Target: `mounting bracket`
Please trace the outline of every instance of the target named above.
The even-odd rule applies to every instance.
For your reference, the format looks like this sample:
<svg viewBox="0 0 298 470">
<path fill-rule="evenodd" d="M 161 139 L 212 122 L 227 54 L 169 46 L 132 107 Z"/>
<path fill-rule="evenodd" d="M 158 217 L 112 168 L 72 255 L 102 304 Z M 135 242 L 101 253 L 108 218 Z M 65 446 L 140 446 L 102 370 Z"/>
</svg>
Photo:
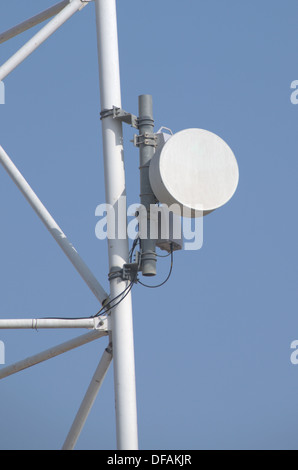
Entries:
<svg viewBox="0 0 298 470">
<path fill-rule="evenodd" d="M 111 118 L 116 119 L 126 123 L 137 129 L 139 128 L 138 123 L 138 118 L 134 115 L 125 111 L 119 107 L 113 106 L 113 108 L 109 109 L 105 109 L 100 113 L 101 119 L 101 120 L 108 117 L 113 117 Z"/>
<path fill-rule="evenodd" d="M 140 269 L 138 261 L 134 263 L 130 263 L 124 264 L 122 269 L 116 267 L 111 269 L 111 271 L 109 274 L 109 280 L 117 278 L 119 278 L 124 281 L 130 281 L 134 283 L 138 282 L 137 281 L 137 275 Z"/>
<path fill-rule="evenodd" d="M 139 147 L 142 145 L 148 146 L 157 147 L 158 143 L 158 139 L 157 134 L 156 134 L 145 132 L 144 134 L 136 135 L 134 135 L 133 142 L 133 143 L 135 147 Z"/>
</svg>

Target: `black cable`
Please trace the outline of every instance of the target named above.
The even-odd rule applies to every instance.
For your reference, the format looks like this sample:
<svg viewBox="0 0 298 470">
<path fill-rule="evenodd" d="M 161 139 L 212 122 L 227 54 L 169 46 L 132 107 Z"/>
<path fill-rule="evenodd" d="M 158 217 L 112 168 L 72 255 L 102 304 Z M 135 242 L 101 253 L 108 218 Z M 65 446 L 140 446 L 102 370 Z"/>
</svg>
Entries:
<svg viewBox="0 0 298 470">
<path fill-rule="evenodd" d="M 157 257 L 162 258 L 169 258 L 167 257 L 171 256 L 172 252 L 172 251 L 166 255 L 160 255 L 156 253 L 155 254 Z"/>
<path fill-rule="evenodd" d="M 130 283 L 123 291 L 123 292 L 110 301 L 99 310 L 99 312 L 90 318 L 94 318 L 105 314 L 112 309 L 121 303 L 127 295 L 131 292 L 133 285 L 137 280 L 137 273 L 136 273 L 133 280 Z M 129 260 L 131 264 L 133 256 L 136 247 L 139 242 L 139 237 L 137 236 L 133 243 L 132 247 L 129 253 Z M 122 296 L 123 296 L 120 301 L 118 301 L 115 305 L 109 306 L 109 305 L 117 300 L 117 299 Z"/>
<path fill-rule="evenodd" d="M 73 317 L 75 318 L 67 317 L 47 317 L 43 319 L 74 320 L 86 319 L 90 318 L 90 319 L 99 317 L 106 314 L 121 303 L 127 296 L 131 291 L 134 284 L 138 283 L 147 288 L 158 288 L 164 285 L 169 280 L 172 273 L 173 267 L 173 244 L 171 244 L 171 251 L 168 255 L 162 256 L 164 255 L 156 255 L 163 258 L 171 256 L 171 264 L 169 273 L 166 279 L 161 283 L 157 285 L 153 286 L 148 285 L 144 283 L 137 279 L 137 271 L 134 277 L 126 288 L 119 294 L 115 298 L 111 300 L 105 305 L 94 315 L 87 317 Z M 140 241 L 140 237 L 136 237 L 134 241 L 131 249 L 129 253 L 129 260 L 131 263 L 135 249 Z M 112 304 L 119 299 L 120 299 L 116 304 Z"/>
<path fill-rule="evenodd" d="M 96 318 L 100 316 L 104 315 L 122 302 L 132 289 L 134 282 L 135 284 L 135 279 L 130 282 L 130 283 L 124 290 L 113 299 L 111 300 L 105 305 L 94 315 L 87 317 L 72 317 L 74 318 L 68 317 L 46 317 L 41 319 L 47 319 L 68 320 L 79 320 Z M 110 305 L 116 301 L 119 297 L 123 297 L 114 305 Z"/>
<path fill-rule="evenodd" d="M 122 302 L 127 295 L 129 294 L 132 289 L 134 282 L 135 284 L 135 279 L 130 282 L 130 283 L 122 292 L 113 299 L 111 300 L 99 310 L 96 314 L 89 318 L 95 318 L 99 316 L 103 315 L 107 313 Z M 119 297 L 123 297 L 114 305 L 110 305 L 116 301 Z"/>
<path fill-rule="evenodd" d="M 173 253 L 173 245 L 171 242 L 171 253 L 169 254 L 171 257 L 171 264 L 169 273 L 166 279 L 161 283 L 157 285 L 152 286 L 145 284 L 139 280 L 138 279 L 138 283 L 147 288 L 158 288 L 166 284 L 170 278 L 173 270 L 173 264 L 174 260 Z M 165 256 L 166 257 L 169 255 Z"/>
<path fill-rule="evenodd" d="M 140 241 L 140 240 L 139 236 L 137 236 L 134 241 L 131 249 L 129 253 L 129 260 L 130 264 L 132 262 L 133 256 L 135 249 Z"/>
<path fill-rule="evenodd" d="M 115 304 L 111 306 L 106 310 L 102 313 L 106 314 L 109 311 L 113 309 L 121 303 L 127 296 L 130 293 L 135 282 L 134 280 L 132 281 L 131 281 L 129 286 L 123 291 L 123 293 L 118 296 L 110 302 L 114 302 L 120 295 L 122 295 L 122 298 Z"/>
</svg>

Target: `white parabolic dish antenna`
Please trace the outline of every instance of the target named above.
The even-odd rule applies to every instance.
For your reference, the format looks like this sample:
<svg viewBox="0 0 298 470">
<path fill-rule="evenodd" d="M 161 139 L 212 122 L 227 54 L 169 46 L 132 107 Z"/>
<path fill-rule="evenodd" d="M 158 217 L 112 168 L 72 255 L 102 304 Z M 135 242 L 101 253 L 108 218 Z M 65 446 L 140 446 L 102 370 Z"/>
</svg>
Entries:
<svg viewBox="0 0 298 470">
<path fill-rule="evenodd" d="M 230 147 L 219 137 L 211 132 L 201 129 L 187 129 L 174 134 L 160 149 L 159 147 L 151 161 L 149 171 L 151 187 L 158 201 L 169 206 L 178 204 L 177 209 L 171 209 L 180 215 L 196 217 L 211 212 L 227 203 L 231 198 L 236 190 L 239 179 L 239 173 L 237 161 Z"/>
</svg>

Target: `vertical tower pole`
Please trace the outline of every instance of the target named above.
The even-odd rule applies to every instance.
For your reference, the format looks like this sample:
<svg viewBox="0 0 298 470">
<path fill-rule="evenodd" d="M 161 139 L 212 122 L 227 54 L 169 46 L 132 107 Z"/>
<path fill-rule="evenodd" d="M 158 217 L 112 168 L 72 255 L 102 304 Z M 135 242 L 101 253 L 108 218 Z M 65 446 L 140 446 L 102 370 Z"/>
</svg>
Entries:
<svg viewBox="0 0 298 470">
<path fill-rule="evenodd" d="M 141 239 L 142 261 L 142 274 L 145 276 L 156 276 L 156 240 L 151 239 L 150 228 L 150 207 L 155 204 L 156 199 L 151 187 L 149 176 L 149 170 L 150 162 L 155 152 L 155 148 L 153 136 L 154 129 L 153 108 L 152 95 L 139 95 L 139 119 L 138 117 L 139 126 L 140 144 L 139 142 L 140 162 L 140 184 L 141 192 L 140 197 L 142 206 L 146 207 L 147 218 L 146 237 Z"/>
<path fill-rule="evenodd" d="M 119 450 L 138 450 L 137 413 L 136 397 L 132 305 L 130 292 L 112 311 L 112 339 L 114 355 L 114 376 L 117 436 L 117 446 Z M 102 130 L 105 176 L 106 202 L 114 207 L 116 215 L 115 225 L 116 231 L 116 239 L 108 239 L 108 248 L 110 272 L 120 270 L 129 259 L 129 252 L 126 214 L 118 214 L 118 210 L 123 212 L 123 197 L 126 197 L 122 124 L 111 116 L 102 118 Z M 97 29 L 100 84 L 101 104 L 102 111 L 111 109 L 115 106 L 121 108 L 121 97 L 117 24 L 116 5 L 116 0 L 95 0 Z M 110 283 L 111 299 L 118 297 L 117 303 L 128 284 L 117 276 L 110 276 Z"/>
</svg>

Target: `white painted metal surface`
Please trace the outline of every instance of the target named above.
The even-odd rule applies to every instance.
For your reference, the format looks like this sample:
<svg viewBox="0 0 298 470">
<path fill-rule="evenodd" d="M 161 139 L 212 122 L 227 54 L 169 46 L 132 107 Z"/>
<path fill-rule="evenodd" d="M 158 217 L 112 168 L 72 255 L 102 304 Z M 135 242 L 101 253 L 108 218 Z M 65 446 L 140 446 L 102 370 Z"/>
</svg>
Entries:
<svg viewBox="0 0 298 470">
<path fill-rule="evenodd" d="M 115 307 L 112 312 L 112 334 L 114 365 L 114 375 L 117 439 L 117 446 L 119 450 L 136 450 L 138 446 L 137 416 L 134 351 L 133 326 L 131 296 L 130 292 L 122 302 Z M 111 109 L 115 106 L 121 108 L 121 100 L 118 43 L 116 4 L 116 0 L 95 0 L 98 38 L 98 52 L 100 83 L 101 105 L 102 110 Z M 117 210 L 118 201 L 126 194 L 124 165 L 122 124 L 111 117 L 102 119 L 103 152 L 104 156 L 106 192 L 106 202 L 112 205 Z M 122 215 L 118 224 L 116 216 L 118 238 L 108 241 L 109 262 L 110 270 L 115 267 L 122 268 L 124 264 L 128 262 L 129 255 L 126 214 Z M 127 286 L 127 283 L 118 278 L 110 280 L 111 298 L 119 296 Z"/>
<path fill-rule="evenodd" d="M 74 449 L 80 434 L 88 417 L 103 382 L 112 360 L 112 350 L 109 346 L 105 351 L 97 368 L 81 405 L 73 423 L 63 446 L 62 450 L 72 450 Z"/>
<path fill-rule="evenodd" d="M 108 295 L 97 280 L 75 249 L 61 229 L 38 198 L 25 179 L 13 163 L 2 147 L 0 145 L 0 162 L 14 182 L 23 194 L 29 203 L 68 258 L 91 290 L 98 300 L 102 303 L 108 298 Z"/>
<path fill-rule="evenodd" d="M 20 49 L 9 59 L 0 67 L 0 80 L 2 80 L 6 77 L 32 53 L 47 39 L 55 32 L 70 18 L 77 12 L 89 4 L 89 2 L 83 2 L 80 0 L 73 0 L 48 23 L 35 35 Z"/>
<path fill-rule="evenodd" d="M 98 330 L 93 331 L 88 333 L 61 344 L 48 349 L 42 352 L 27 358 L 14 364 L 4 368 L 0 370 L 0 380 L 45 361 L 70 351 L 78 347 L 82 346 L 95 340 L 99 338 L 107 335 L 107 332 Z"/>
<path fill-rule="evenodd" d="M 20 34 L 52 17 L 60 12 L 63 8 L 67 6 L 70 0 L 64 0 L 62 1 L 29 19 L 4 32 L 0 34 L 0 44 L 11 39 Z"/>
<path fill-rule="evenodd" d="M 188 129 L 173 135 L 153 157 L 150 167 L 150 182 L 155 195 L 160 202 L 169 206 L 177 203 L 178 208 L 174 212 L 187 216 L 199 216 L 212 211 L 226 204 L 233 195 L 238 185 L 239 175 L 238 166 L 234 154 L 228 145 L 218 136 L 208 131 L 201 129 Z"/>
<path fill-rule="evenodd" d="M 106 317 L 103 318 L 99 317 L 97 318 L 64 319 L 57 318 L 49 319 L 45 318 L 35 319 L 0 319 L 0 329 L 36 329 L 34 330 L 43 329 L 62 329 L 69 328 L 100 329 L 104 331 L 108 331 L 108 322 Z"/>
</svg>

